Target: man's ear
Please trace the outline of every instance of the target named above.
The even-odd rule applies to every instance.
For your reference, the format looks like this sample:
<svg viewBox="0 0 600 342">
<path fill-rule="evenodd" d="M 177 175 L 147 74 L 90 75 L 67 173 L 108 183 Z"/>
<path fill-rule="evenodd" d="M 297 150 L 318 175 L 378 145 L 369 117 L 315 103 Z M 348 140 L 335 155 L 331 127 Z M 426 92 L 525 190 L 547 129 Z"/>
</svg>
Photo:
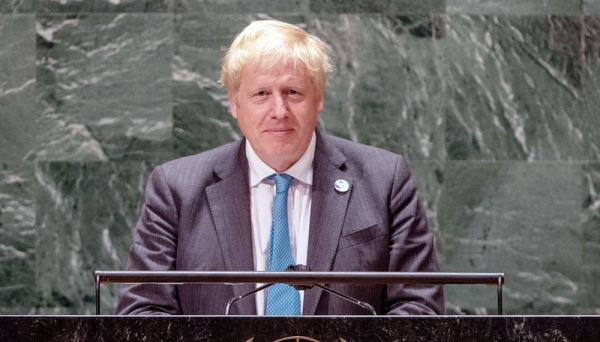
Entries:
<svg viewBox="0 0 600 342">
<path fill-rule="evenodd" d="M 237 121 L 237 107 L 235 99 L 235 95 L 228 95 L 229 101 L 229 103 L 231 114 Z"/>
<path fill-rule="evenodd" d="M 319 102 L 317 106 L 317 113 L 320 113 L 323 109 L 324 102 L 324 98 L 322 97 Z"/>
</svg>

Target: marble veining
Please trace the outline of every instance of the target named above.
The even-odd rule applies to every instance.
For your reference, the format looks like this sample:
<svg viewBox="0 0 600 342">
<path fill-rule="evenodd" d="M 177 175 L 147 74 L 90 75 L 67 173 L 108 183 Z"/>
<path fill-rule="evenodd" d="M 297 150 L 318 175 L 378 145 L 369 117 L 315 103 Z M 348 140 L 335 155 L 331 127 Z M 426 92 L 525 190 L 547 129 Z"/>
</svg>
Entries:
<svg viewBox="0 0 600 342">
<path fill-rule="evenodd" d="M 125 265 L 130 244 L 131 229 L 135 226 L 140 208 L 145 182 L 152 166 L 146 162 L 126 161 L 112 163 L 98 162 L 76 163 L 69 164 L 53 162 L 40 164 L 36 169 L 36 176 L 41 187 L 38 196 L 38 203 L 36 223 L 40 242 L 36 247 L 36 287 L 40 293 L 41 306 L 38 310 L 43 313 L 54 307 L 61 313 L 70 314 L 89 314 L 95 311 L 93 271 L 97 269 L 122 269 Z M 108 310 L 113 310 L 117 287 L 106 287 L 102 296 L 111 303 Z"/>
<path fill-rule="evenodd" d="M 446 141 L 449 158 L 457 160 L 484 159 L 539 160 L 597 160 L 600 155 L 600 142 L 597 130 L 600 124 L 599 117 L 590 106 L 598 101 L 597 85 L 589 86 L 588 65 L 583 64 L 581 36 L 582 24 L 578 17 L 562 16 L 542 17 L 496 17 L 448 16 L 447 21 L 447 35 L 449 39 L 439 42 L 445 55 L 445 79 L 448 83 Z"/>
<path fill-rule="evenodd" d="M 37 0 L 38 12 L 45 13 L 124 13 L 165 12 L 172 11 L 174 7 L 174 0 Z"/>
<path fill-rule="evenodd" d="M 335 58 L 335 70 L 328 80 L 324 111 L 320 117 L 320 126 L 324 131 L 356 141 L 400 153 L 412 160 L 445 159 L 443 135 L 444 122 L 440 105 L 444 91 L 439 82 L 433 82 L 439 72 L 432 39 L 439 36 L 439 28 L 436 21 L 427 16 L 371 16 L 341 15 L 335 18 L 311 21 L 311 30 L 324 39 L 333 47 Z M 394 59 L 385 60 L 376 58 L 383 55 L 394 56 Z M 419 56 L 419 64 L 412 61 Z"/>
<path fill-rule="evenodd" d="M 579 14 L 582 12 L 581 5 L 581 0 L 546 0 L 542 1 L 536 0 L 446 0 L 447 12 L 450 13 L 475 14 L 491 14 L 495 15 L 502 14 L 508 15 L 512 14 L 523 15 L 564 14 Z M 594 0 L 583 0 L 586 1 L 596 1 Z"/>
<path fill-rule="evenodd" d="M 600 1 L 596 0 L 583 0 L 583 12 L 586 14 L 600 14 Z"/>
<path fill-rule="evenodd" d="M 250 2 L 242 0 L 174 0 L 175 6 L 175 11 L 179 13 L 201 12 L 231 13 L 308 13 L 310 0 L 281 1 L 277 0 L 257 0 Z"/>
<path fill-rule="evenodd" d="M 597 280 L 600 275 L 600 230 L 597 228 L 600 223 L 600 163 L 586 165 L 583 167 L 584 177 L 584 189 L 585 189 L 583 201 L 584 205 L 584 209 L 580 216 L 580 225 L 575 233 L 581 237 L 582 245 L 582 255 L 581 270 L 583 283 L 581 287 L 581 298 L 584 298 L 589 304 L 589 309 L 582 312 L 589 314 L 600 315 L 600 301 L 597 295 L 600 291 L 600 285 Z"/>
<path fill-rule="evenodd" d="M 0 127 L 0 147 L 0 162 L 19 162 L 23 160 L 29 151 L 35 147 L 36 141 L 36 109 L 34 101 L 36 84 L 35 61 L 35 24 L 33 15 L 17 15 L 11 16 L 0 14 L 0 116 L 2 120 Z"/>
<path fill-rule="evenodd" d="M 30 316 L 26 317 L 0 317 L 0 337 L 9 340 L 19 340 L 26 336 L 30 338 L 42 338 L 48 341 L 78 340 L 83 341 L 111 340 L 132 341 L 155 339 L 174 341 L 186 341 L 192 339 L 244 341 L 341 341 L 428 341 L 437 340 L 452 341 L 479 340 L 502 341 L 587 341 L 599 337 L 598 317 L 586 316 L 559 317 L 555 316 L 505 317 L 411 317 L 336 317 L 332 318 L 316 317 L 297 317 L 293 318 L 277 317 L 204 317 L 200 316 L 178 317 L 116 317 L 112 316 L 88 317 L 62 317 Z"/>
<path fill-rule="evenodd" d="M 36 0 L 4 0 L 0 2 L 0 13 L 31 13 L 35 11 Z"/>
<path fill-rule="evenodd" d="M 480 272 L 487 270 L 501 270 L 506 274 L 504 307 L 507 312 L 518 312 L 522 314 L 532 314 L 536 312 L 555 313 L 580 313 L 594 311 L 596 306 L 581 293 L 581 289 L 590 286 L 589 279 L 584 279 L 579 269 L 572 266 L 582 264 L 581 244 L 584 240 L 578 232 L 582 227 L 581 217 L 584 204 L 582 196 L 584 173 L 580 165 L 565 164 L 491 163 L 472 164 L 461 162 L 446 164 L 445 172 L 447 176 L 438 211 L 438 218 L 441 229 L 438 239 L 438 249 L 443 257 L 444 271 Z M 481 307 L 482 312 L 488 312 L 495 307 L 493 292 L 483 287 L 460 287 L 446 286 L 448 298 L 467 298 L 470 292 L 472 298 L 462 303 L 469 307 Z"/>
<path fill-rule="evenodd" d="M 445 10 L 445 0 L 424 0 L 420 1 L 402 0 L 379 0 L 366 2 L 358 0 L 322 0 L 320 1 L 310 1 L 310 7 L 313 12 L 320 13 L 378 13 L 401 14 L 414 14 L 443 13 Z"/>
<path fill-rule="evenodd" d="M 37 230 L 35 226 L 36 215 L 35 194 L 36 187 L 28 165 L 22 166 L 4 164 L 0 169 L 0 314 L 19 314 L 30 312 L 35 304 L 35 267 Z"/>
<path fill-rule="evenodd" d="M 37 159 L 73 161 L 77 160 L 102 161 L 127 158 L 139 159 L 150 153 L 168 155 L 172 128 L 170 108 L 171 94 L 169 87 L 171 82 L 170 63 L 172 56 L 172 14 L 146 16 L 119 14 L 114 15 L 70 17 L 58 16 L 38 16 L 37 28 L 38 44 L 37 62 L 40 97 L 39 105 L 42 110 L 42 124 L 46 127 L 37 155 Z"/>
</svg>

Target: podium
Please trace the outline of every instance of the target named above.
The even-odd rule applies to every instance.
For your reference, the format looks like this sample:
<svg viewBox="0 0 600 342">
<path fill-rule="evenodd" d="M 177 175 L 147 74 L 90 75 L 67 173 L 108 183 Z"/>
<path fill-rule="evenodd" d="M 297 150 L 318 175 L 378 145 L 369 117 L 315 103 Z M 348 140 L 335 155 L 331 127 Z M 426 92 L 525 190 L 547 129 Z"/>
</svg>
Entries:
<svg viewBox="0 0 600 342">
<path fill-rule="evenodd" d="M 426 316 L 397 317 L 379 316 L 323 317 L 314 316 L 298 317 L 214 316 L 0 316 L 0 341 L 151 341 L 237 341 L 241 342 L 312 341 L 328 342 L 337 341 L 527 341 L 600 341 L 600 316 Z"/>
<path fill-rule="evenodd" d="M 386 283 L 435 284 L 486 284 L 498 287 L 499 314 L 502 309 L 502 294 L 503 274 L 430 273 L 354 272 L 233 272 L 134 272 L 96 271 L 97 316 L 0 316 L 0 341 L 210 341 L 273 342 L 294 341 L 298 342 L 353 341 L 579 341 L 600 341 L 600 316 L 460 316 L 301 316 L 289 317 L 255 316 L 126 316 L 100 315 L 100 285 L 110 283 L 176 284 L 183 283 L 285 283 L 297 285 L 344 283 L 365 284 Z"/>
</svg>

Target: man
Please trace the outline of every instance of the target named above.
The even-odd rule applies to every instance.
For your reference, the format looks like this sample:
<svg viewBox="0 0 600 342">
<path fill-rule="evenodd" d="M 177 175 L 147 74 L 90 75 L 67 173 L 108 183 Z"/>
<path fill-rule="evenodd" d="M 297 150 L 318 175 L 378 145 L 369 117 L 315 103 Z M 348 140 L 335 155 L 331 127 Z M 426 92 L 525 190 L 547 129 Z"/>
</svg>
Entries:
<svg viewBox="0 0 600 342">
<path fill-rule="evenodd" d="M 406 162 L 402 157 L 383 150 L 358 144 L 323 134 L 317 128 L 317 118 L 323 107 L 325 75 L 331 69 L 328 47 L 321 40 L 290 24 L 269 20 L 253 22 L 234 40 L 223 61 L 221 81 L 228 93 L 232 116 L 237 120 L 244 139 L 197 155 L 181 158 L 157 167 L 149 177 L 144 205 L 136 230 L 127 269 L 133 270 L 257 271 L 280 270 L 290 264 L 305 264 L 313 271 L 438 271 L 433 244 L 433 238 Z M 199 285 L 128 285 L 121 288 L 117 314 L 222 314 L 228 300 L 252 290 L 254 285 L 231 286 L 217 284 Z M 233 314 L 287 314 L 322 315 L 368 314 L 364 309 L 316 288 L 299 292 L 286 285 L 274 285 L 287 295 L 281 296 L 271 289 L 240 301 L 231 309 Z M 441 286 L 372 285 L 368 286 L 332 285 L 333 289 L 372 305 L 379 314 L 439 314 L 443 312 L 443 296 Z M 269 311 L 281 297 L 290 298 L 295 308 L 291 311 Z M 285 255 L 282 265 L 272 267 L 278 260 L 273 253 Z"/>
</svg>

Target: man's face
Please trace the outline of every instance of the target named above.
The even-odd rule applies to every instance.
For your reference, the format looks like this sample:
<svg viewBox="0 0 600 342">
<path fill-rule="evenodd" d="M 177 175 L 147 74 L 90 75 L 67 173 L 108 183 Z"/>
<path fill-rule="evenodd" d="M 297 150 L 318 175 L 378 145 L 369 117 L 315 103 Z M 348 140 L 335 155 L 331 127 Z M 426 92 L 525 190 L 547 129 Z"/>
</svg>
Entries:
<svg viewBox="0 0 600 342">
<path fill-rule="evenodd" d="M 230 94 L 229 98 L 232 115 L 238 122 L 240 129 L 262 161 L 277 171 L 282 172 L 298 161 L 307 149 L 317 124 L 317 118 L 323 107 L 323 98 L 317 95 L 306 74 L 304 68 L 286 68 L 274 70 L 267 70 L 254 67 L 247 67 L 243 72 L 240 86 L 236 94 Z"/>
</svg>

